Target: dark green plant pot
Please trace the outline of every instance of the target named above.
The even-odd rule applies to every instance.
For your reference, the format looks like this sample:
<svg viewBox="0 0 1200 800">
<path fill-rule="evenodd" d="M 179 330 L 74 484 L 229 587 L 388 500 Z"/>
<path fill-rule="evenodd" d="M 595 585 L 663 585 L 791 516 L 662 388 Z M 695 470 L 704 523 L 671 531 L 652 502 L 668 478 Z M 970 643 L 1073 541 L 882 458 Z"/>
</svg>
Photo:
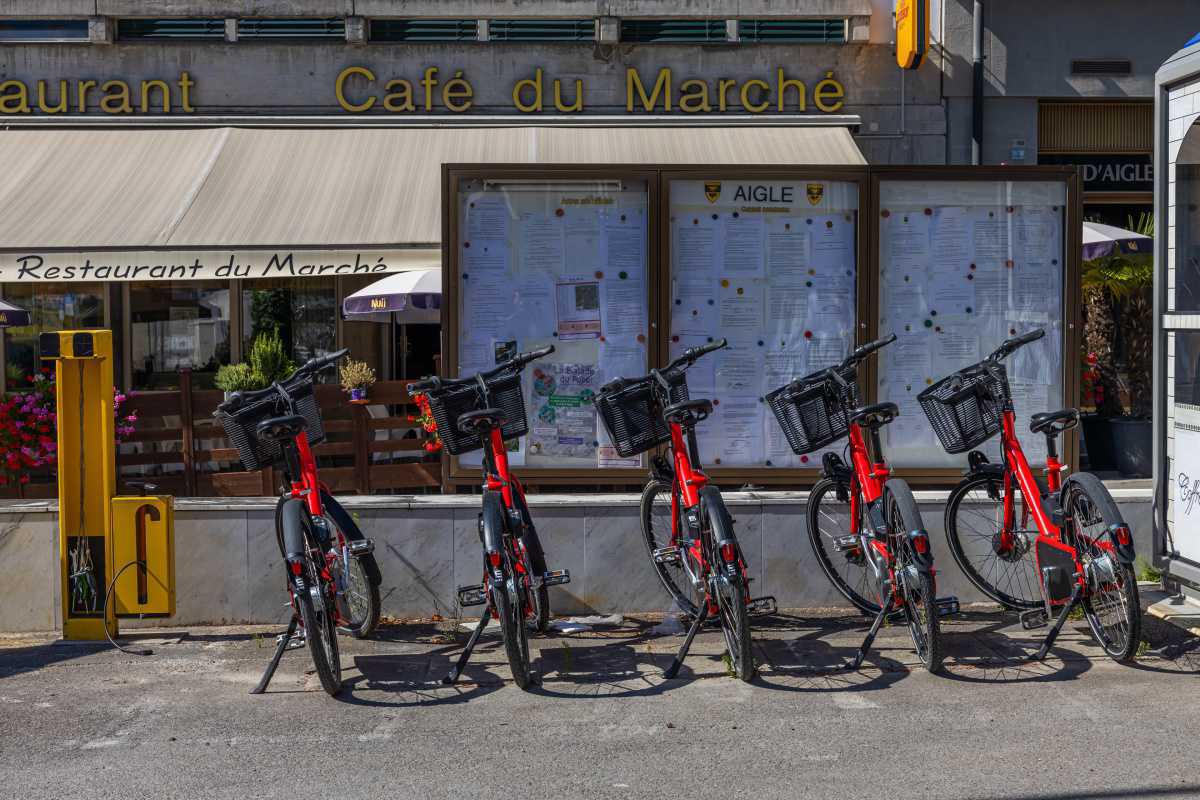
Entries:
<svg viewBox="0 0 1200 800">
<path fill-rule="evenodd" d="M 1117 470 L 1125 477 L 1137 478 L 1152 477 L 1152 421 L 1148 419 L 1116 418 L 1109 421 L 1112 434 L 1112 446 Z"/>
<path fill-rule="evenodd" d="M 1087 456 L 1087 468 L 1091 471 L 1112 471 L 1117 469 L 1114 458 L 1113 435 L 1111 425 L 1111 419 L 1094 414 L 1083 414 L 1081 418 L 1081 428 L 1083 441 Z"/>
</svg>

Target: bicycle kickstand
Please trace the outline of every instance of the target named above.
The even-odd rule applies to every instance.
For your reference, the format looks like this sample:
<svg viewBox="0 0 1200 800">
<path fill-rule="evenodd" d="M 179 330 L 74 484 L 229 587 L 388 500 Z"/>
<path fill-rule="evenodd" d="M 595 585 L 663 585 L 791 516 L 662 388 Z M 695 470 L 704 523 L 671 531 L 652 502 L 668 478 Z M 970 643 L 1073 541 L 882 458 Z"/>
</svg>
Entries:
<svg viewBox="0 0 1200 800">
<path fill-rule="evenodd" d="M 1047 656 L 1069 615 L 1081 600 L 1082 592 L 1082 585 L 1077 576 L 1076 584 L 1068 601 L 1059 614 L 1038 651 L 1028 658 L 1032 661 L 1043 661 Z"/>
<path fill-rule="evenodd" d="M 491 606 L 486 603 L 479 622 L 472 633 L 456 664 L 442 680 L 442 684 L 449 685 L 455 683 L 465 667 L 481 635 L 491 618 Z"/>
<path fill-rule="evenodd" d="M 860 668 L 877 634 L 883 623 L 892 612 L 891 608 L 895 597 L 894 589 L 889 594 L 879 611 L 855 656 L 846 666 L 854 672 Z"/>
<path fill-rule="evenodd" d="M 283 654 L 287 648 L 297 628 L 297 616 L 293 614 L 286 632 L 278 637 L 277 646 L 272 658 L 256 687 L 249 693 L 254 694 L 260 694 L 264 693 L 273 676 L 279 664 Z"/>
<path fill-rule="evenodd" d="M 699 613 L 693 621 L 683 644 L 677 653 L 671 665 L 663 674 L 665 679 L 673 679 L 677 674 L 699 629 L 705 621 L 708 615 L 708 605 L 706 601 L 702 601 L 702 606 Z"/>
</svg>

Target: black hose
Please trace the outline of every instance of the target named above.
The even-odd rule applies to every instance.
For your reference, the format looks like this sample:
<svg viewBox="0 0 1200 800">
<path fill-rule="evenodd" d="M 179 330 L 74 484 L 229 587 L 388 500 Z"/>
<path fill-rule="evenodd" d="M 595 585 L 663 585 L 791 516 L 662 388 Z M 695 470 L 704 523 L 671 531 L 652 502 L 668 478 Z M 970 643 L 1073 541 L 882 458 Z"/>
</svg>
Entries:
<svg viewBox="0 0 1200 800">
<path fill-rule="evenodd" d="M 153 654 L 153 650 L 148 648 L 126 648 L 119 644 L 112 638 L 107 625 L 107 606 L 117 581 L 123 572 L 132 566 L 138 565 L 148 569 L 145 561 L 137 560 L 127 563 L 118 571 L 110 583 L 105 595 L 101 611 L 105 635 L 109 643 L 122 652 L 131 655 L 148 656 Z"/>
</svg>

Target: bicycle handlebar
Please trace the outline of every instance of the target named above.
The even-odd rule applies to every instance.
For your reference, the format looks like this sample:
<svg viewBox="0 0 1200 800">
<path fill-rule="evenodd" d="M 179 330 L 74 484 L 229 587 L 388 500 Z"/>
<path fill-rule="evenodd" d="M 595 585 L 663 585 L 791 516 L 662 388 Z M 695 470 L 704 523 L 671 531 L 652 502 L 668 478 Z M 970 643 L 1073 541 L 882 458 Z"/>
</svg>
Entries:
<svg viewBox="0 0 1200 800">
<path fill-rule="evenodd" d="M 314 357 L 298 368 L 289 376 L 281 381 L 277 381 L 270 386 L 257 390 L 236 391 L 231 394 L 229 399 L 219 405 L 216 410 L 227 412 L 235 410 L 245 403 L 251 402 L 273 394 L 279 394 L 279 387 L 284 387 L 296 381 L 296 379 L 317 373 L 336 363 L 350 352 L 348 347 L 341 350 L 325 356 Z"/>
<path fill-rule="evenodd" d="M 1022 335 L 1005 340 L 998 348 L 985 359 L 985 362 L 997 362 L 1005 358 L 1023 346 L 1044 337 L 1046 333 L 1044 329 L 1039 328 Z"/>
<path fill-rule="evenodd" d="M 889 344 L 893 343 L 898 337 L 893 333 L 872 342 L 863 345 L 854 350 L 844 363 L 847 367 L 850 363 L 860 362 L 871 354 Z"/>
<path fill-rule="evenodd" d="M 704 355 L 717 350 L 722 349 L 728 346 L 727 339 L 723 338 L 700 346 L 689 348 L 660 371 L 664 371 L 673 369 L 685 363 L 691 364 Z"/>
<path fill-rule="evenodd" d="M 419 381 L 408 384 L 407 389 L 410 394 L 424 392 L 448 386 L 462 385 L 475 382 L 480 378 L 487 379 L 507 370 L 514 369 L 518 370 L 530 363 L 541 359 L 556 351 L 554 344 L 539 349 L 518 354 L 489 370 L 464 378 L 452 379 L 435 376 L 429 376 Z"/>
</svg>

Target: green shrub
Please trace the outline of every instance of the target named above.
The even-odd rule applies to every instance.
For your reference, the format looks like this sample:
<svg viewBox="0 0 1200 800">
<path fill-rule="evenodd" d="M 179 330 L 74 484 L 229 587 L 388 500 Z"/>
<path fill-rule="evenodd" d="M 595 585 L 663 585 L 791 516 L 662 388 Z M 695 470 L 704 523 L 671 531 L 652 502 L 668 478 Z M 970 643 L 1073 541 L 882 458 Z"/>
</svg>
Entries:
<svg viewBox="0 0 1200 800">
<path fill-rule="evenodd" d="M 248 363 L 222 365 L 217 371 L 214 381 L 217 388 L 225 392 L 246 391 L 265 388 L 265 384 Z"/>
<path fill-rule="evenodd" d="M 248 362 L 252 370 L 262 381 L 265 387 L 276 381 L 281 381 L 291 375 L 296 366 L 287 353 L 282 340 L 277 330 L 272 329 L 257 336 L 251 345 Z"/>
</svg>

